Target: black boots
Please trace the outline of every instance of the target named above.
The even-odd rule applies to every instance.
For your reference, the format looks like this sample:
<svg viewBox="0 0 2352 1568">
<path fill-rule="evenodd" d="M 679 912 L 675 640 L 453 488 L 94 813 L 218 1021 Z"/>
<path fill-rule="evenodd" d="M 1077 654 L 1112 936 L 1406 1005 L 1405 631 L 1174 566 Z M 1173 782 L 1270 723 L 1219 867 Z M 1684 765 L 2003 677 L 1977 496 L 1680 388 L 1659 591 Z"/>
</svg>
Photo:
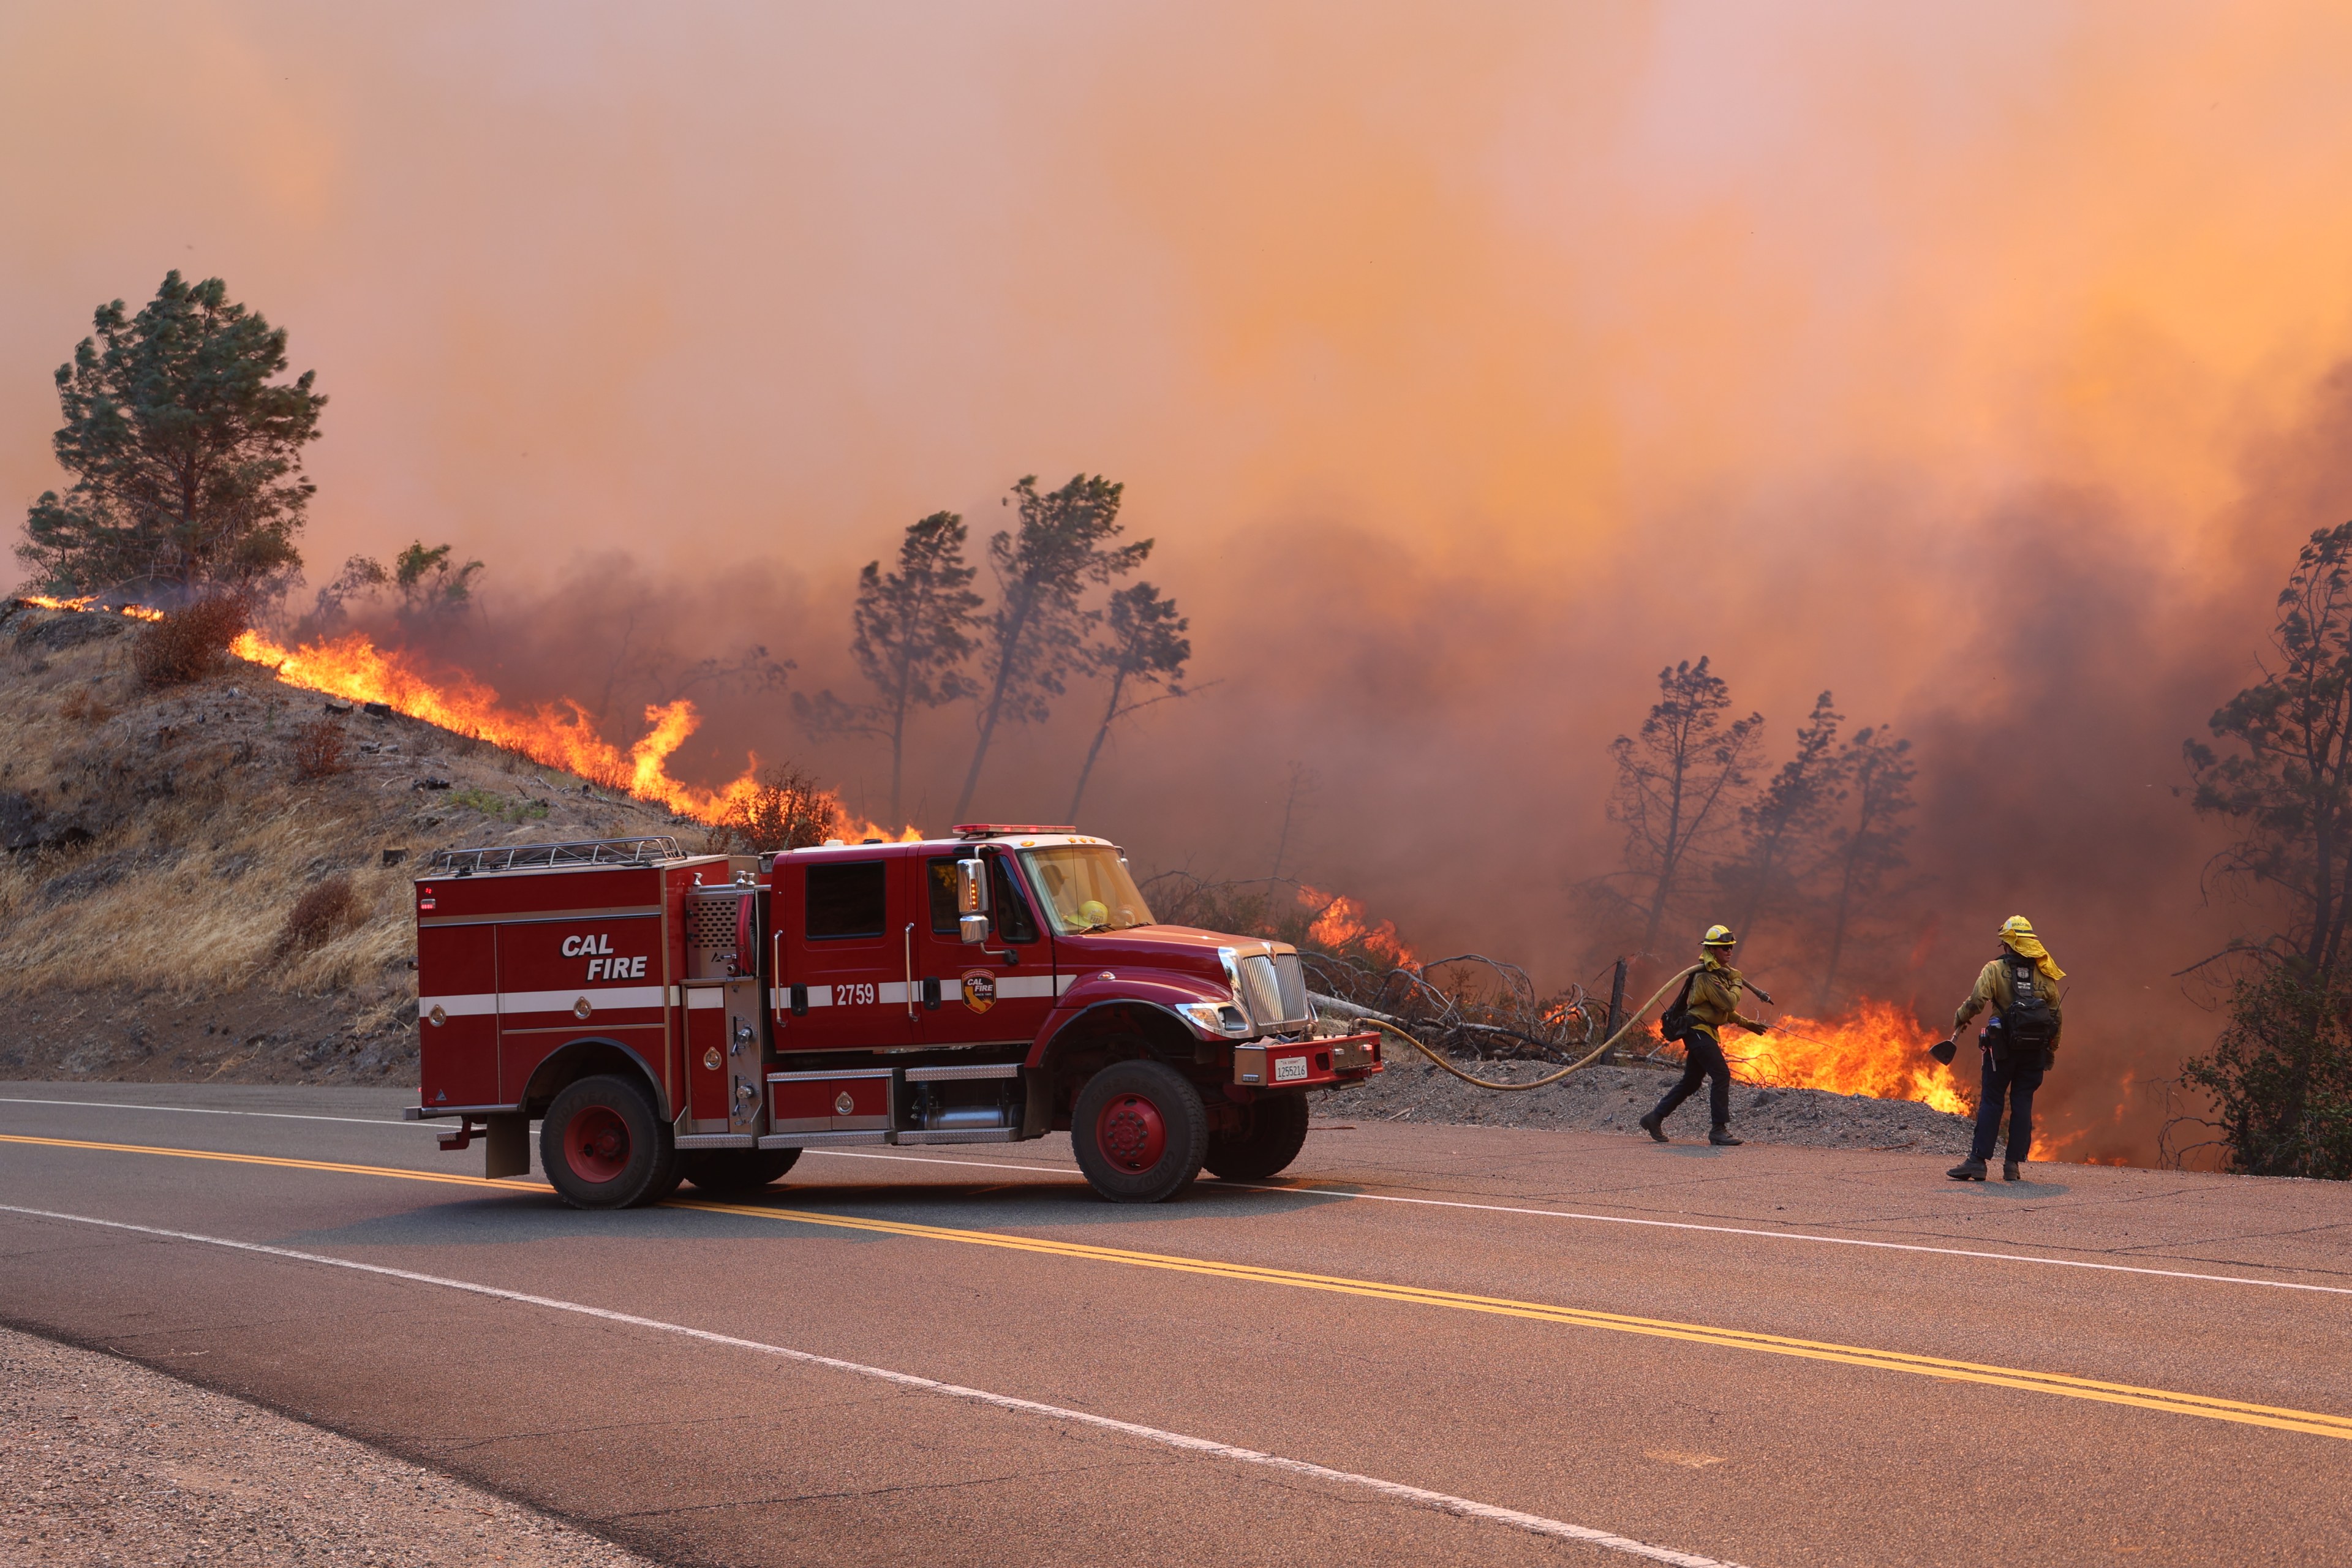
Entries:
<svg viewBox="0 0 2352 1568">
<path fill-rule="evenodd" d="M 1663 1131 L 1663 1119 L 1655 1110 L 1639 1118 L 1639 1124 L 1656 1142 L 1668 1143 L 1670 1140 Z"/>
<path fill-rule="evenodd" d="M 2003 1166 L 2003 1178 L 2005 1182 L 2015 1183 L 2021 1180 L 2019 1162 L 2012 1160 L 2005 1163 Z"/>
<path fill-rule="evenodd" d="M 1948 1172 L 1948 1175 L 1953 1180 L 1982 1182 L 1987 1179 L 1988 1168 L 1986 1159 L 1971 1157 Z"/>
<path fill-rule="evenodd" d="M 1710 1144 L 1719 1146 L 1740 1146 L 1744 1141 L 1731 1134 L 1727 1126 L 1717 1126 L 1711 1129 L 1708 1141 Z"/>
</svg>

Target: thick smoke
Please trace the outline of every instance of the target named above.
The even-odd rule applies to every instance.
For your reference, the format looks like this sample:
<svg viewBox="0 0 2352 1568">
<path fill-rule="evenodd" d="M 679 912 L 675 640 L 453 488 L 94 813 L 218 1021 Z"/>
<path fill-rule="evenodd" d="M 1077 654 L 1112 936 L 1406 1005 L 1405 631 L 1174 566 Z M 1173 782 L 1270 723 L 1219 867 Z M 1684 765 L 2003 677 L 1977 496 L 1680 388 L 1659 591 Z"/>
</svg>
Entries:
<svg viewBox="0 0 2352 1568">
<path fill-rule="evenodd" d="M 101 300 L 147 296 L 166 267 L 218 276 L 277 322 L 329 395 L 310 553 L 321 581 L 347 552 L 448 540 L 491 563 L 482 619 L 436 649 L 525 700 L 641 705 L 665 669 L 765 644 L 799 689 L 847 689 L 846 602 L 856 567 L 940 506 L 991 532 L 1012 479 L 1094 470 L 1128 481 L 1129 533 L 1160 541 L 1149 572 L 1192 616 L 1198 695 L 1153 709 L 1114 742 L 1085 813 L 1148 863 L 1244 877 L 1270 871 L 1293 763 L 1311 768 L 1284 868 L 1360 896 L 1424 950 L 1475 948 L 1528 961 L 1549 983 L 1589 977 L 1596 942 L 1570 889 L 1615 864 L 1605 742 L 1638 723 L 1660 665 L 1707 653 L 1783 750 L 1815 692 L 1916 741 L 1921 767 L 1912 897 L 1858 981 L 1941 1022 L 2008 912 L 2032 914 L 2075 976 L 2069 1050 L 2049 1099 L 2070 1154 L 2148 1156 L 2163 1078 L 2213 1026 L 2174 974 L 2265 913 L 2201 889 L 2213 836 L 2179 801 L 2179 742 L 2253 672 L 2274 589 L 2302 534 L 2352 510 L 2344 386 L 2325 377 L 2351 346 L 2352 212 L 2337 199 L 2352 121 L 2334 76 L 2347 19 L 2202 12 L 1497 6 L 1466 16 L 1338 7 L 654 13 L 624 6 L 451 6 L 401 17 L 246 3 L 192 15 L 22 6 L 0 19 L 0 169 L 24 221 L 0 231 L 0 468 L 16 501 L 54 485 L 48 377 Z M 731 774 L 748 752 L 810 762 L 878 812 L 887 763 L 875 746 L 800 736 L 783 693 L 740 684 L 695 692 L 709 716 L 678 771 Z M 1000 739 L 977 808 L 987 816 L 1059 818 L 1097 698 L 1081 686 L 1048 725 Z M 940 826 L 971 742 L 966 713 L 928 721 L 909 795 Z"/>
</svg>

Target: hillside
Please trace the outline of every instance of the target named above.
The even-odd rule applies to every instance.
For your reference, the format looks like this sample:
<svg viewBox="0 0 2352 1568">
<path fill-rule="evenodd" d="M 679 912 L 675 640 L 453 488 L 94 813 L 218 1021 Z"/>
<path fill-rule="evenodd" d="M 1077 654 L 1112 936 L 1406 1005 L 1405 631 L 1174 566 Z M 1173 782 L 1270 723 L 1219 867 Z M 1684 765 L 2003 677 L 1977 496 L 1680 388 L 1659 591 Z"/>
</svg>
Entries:
<svg viewBox="0 0 2352 1568">
<path fill-rule="evenodd" d="M 132 665 L 142 624 L 115 616 L 51 611 L 8 603 L 0 612 L 0 721 L 11 741 L 0 771 L 0 991 L 20 1026 L 0 1039 L 0 1079 L 403 1085 L 415 1073 L 414 934 L 407 890 L 415 863 L 455 846 L 674 833 L 688 848 L 711 847 L 707 826 L 559 773 L 520 755 L 396 713 L 371 711 L 284 685 L 256 665 L 159 690 L 142 685 Z M 1494 1095 L 1462 1085 L 1408 1058 L 1378 1080 L 1318 1105 L 1318 1114 L 1370 1120 L 1624 1131 L 1667 1081 L 1654 1064 L 1598 1068 L 1532 1095 Z M 1741 1089 L 1737 1110 L 1743 1131 L 1780 1143 L 1946 1148 L 1964 1143 L 1966 1121 L 1906 1100 L 1876 1100 L 1806 1089 Z M 343 770 L 306 774 L 300 757 L 323 723 L 343 747 Z"/>
<path fill-rule="evenodd" d="M 11 1001 L 19 1027 L 0 1039 L 0 1076 L 17 1078 L 362 1083 L 414 1081 L 414 941 L 407 891 L 414 862 L 453 845 L 674 832 L 698 848 L 707 829 L 495 748 L 395 714 L 377 715 L 283 686 L 255 666 L 156 691 L 144 687 L 131 667 L 140 624 L 110 615 L 51 612 L 8 603 L 0 609 L 0 724 L 9 738 L 0 775 L 0 994 Z M 340 732 L 347 770 L 307 778 L 296 762 L 301 729 L 323 720 Z"/>
</svg>

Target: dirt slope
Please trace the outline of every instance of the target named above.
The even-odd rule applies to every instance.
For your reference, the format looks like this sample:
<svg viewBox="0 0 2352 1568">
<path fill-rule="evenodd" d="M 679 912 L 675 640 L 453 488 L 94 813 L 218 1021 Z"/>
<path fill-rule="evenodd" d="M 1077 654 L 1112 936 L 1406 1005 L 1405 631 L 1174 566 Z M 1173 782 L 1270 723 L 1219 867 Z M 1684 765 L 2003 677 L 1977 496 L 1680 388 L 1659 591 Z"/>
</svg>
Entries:
<svg viewBox="0 0 2352 1568">
<path fill-rule="evenodd" d="M 130 653 L 143 626 L 113 616 L 59 614 L 7 604 L 0 611 L 0 990 L 17 1026 L 0 1037 L 0 1077 L 346 1083 L 415 1080 L 414 942 L 407 890 L 414 863 L 437 848 L 461 845 L 673 832 L 698 849 L 706 830 L 655 806 L 614 797 L 515 755 L 397 715 L 375 716 L 283 687 L 254 666 L 158 692 L 139 684 Z M 295 765 L 297 731 L 324 718 L 342 730 L 350 770 L 305 779 Z M 349 879 L 349 911 L 304 941 L 289 939 L 289 919 L 306 894 L 338 878 Z"/>
</svg>

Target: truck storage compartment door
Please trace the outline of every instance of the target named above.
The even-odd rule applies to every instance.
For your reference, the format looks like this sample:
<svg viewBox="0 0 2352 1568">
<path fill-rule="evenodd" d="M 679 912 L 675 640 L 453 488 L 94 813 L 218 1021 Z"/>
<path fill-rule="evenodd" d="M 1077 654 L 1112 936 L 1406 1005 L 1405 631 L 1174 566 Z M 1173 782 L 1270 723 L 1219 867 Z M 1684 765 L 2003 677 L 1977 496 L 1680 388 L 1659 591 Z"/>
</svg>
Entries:
<svg viewBox="0 0 2352 1568">
<path fill-rule="evenodd" d="M 419 925 L 418 966 L 421 1100 L 427 1108 L 502 1105 L 498 1080 L 498 1006 L 495 956 L 496 926 L 485 923 Z"/>
<path fill-rule="evenodd" d="M 686 1061 L 694 1134 L 752 1137 L 764 1131 L 765 1072 L 761 999 L 756 963 L 765 945 L 761 916 L 765 900 L 753 886 L 740 883 L 691 889 L 685 899 L 685 978 L 681 986 L 687 1033 Z"/>
<path fill-rule="evenodd" d="M 861 854 L 818 850 L 779 856 L 772 870 L 772 914 L 782 932 L 774 945 L 780 972 L 770 978 L 775 1047 L 780 1055 L 817 1050 L 905 1048 L 919 1042 L 919 986 L 908 983 L 915 960 L 916 859 L 902 850 L 878 849 Z"/>
<path fill-rule="evenodd" d="M 646 915 L 571 918 L 509 922 L 499 926 L 499 1084 L 509 1102 L 520 1098 L 532 1070 L 555 1049 L 581 1037 L 609 1039 L 628 1047 L 665 1078 L 667 1018 L 659 917 Z M 664 1092 L 675 1095 L 676 1086 L 664 1082 Z"/>
<path fill-rule="evenodd" d="M 1024 897 L 1008 875 L 1009 862 L 992 851 L 986 854 L 992 881 L 989 941 L 967 945 L 958 937 L 957 855 L 932 855 L 920 861 L 926 895 L 916 938 L 917 980 L 922 1043 L 927 1047 L 1027 1047 L 1039 1035 L 1055 1003 L 1056 987 L 1050 949 Z"/>
</svg>

